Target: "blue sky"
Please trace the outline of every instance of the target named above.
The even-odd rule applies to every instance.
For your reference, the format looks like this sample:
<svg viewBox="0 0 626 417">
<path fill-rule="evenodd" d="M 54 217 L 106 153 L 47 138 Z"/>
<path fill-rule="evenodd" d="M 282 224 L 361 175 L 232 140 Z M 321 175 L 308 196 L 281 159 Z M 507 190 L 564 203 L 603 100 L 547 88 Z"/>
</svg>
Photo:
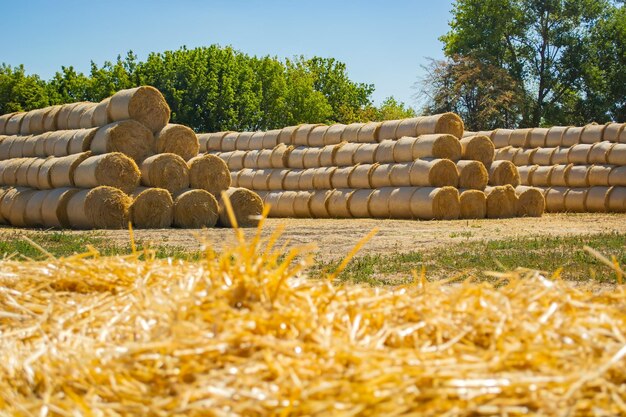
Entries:
<svg viewBox="0 0 626 417">
<path fill-rule="evenodd" d="M 88 72 L 91 59 L 99 64 L 132 50 L 142 59 L 152 52 L 214 44 L 228 45 L 252 55 L 270 55 L 282 58 L 296 55 L 334 57 L 346 63 L 351 78 L 355 81 L 373 83 L 376 88 L 373 99 L 378 103 L 389 95 L 416 107 L 413 84 L 424 74 L 421 65 L 427 64 L 427 57 L 442 58 L 442 44 L 437 38 L 447 32 L 452 0 L 424 1 L 297 1 L 293 0 L 205 1 L 196 0 L 166 1 L 159 0 L 31 1 L 0 0 L 4 38 L 0 61 L 12 65 L 24 64 L 28 73 L 36 73 L 47 80 L 62 66 L 74 66 L 78 71 Z"/>
</svg>

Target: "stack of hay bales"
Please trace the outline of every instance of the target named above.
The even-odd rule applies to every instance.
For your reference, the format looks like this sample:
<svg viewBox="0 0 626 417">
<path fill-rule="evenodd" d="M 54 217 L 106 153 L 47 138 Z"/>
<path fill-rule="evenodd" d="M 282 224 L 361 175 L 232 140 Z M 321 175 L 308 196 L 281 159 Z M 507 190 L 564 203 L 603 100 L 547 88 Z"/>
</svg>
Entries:
<svg viewBox="0 0 626 417">
<path fill-rule="evenodd" d="M 591 124 L 581 127 L 562 127 L 523 129 L 500 129 L 479 133 L 488 136 L 496 147 L 495 161 L 507 161 L 518 167 L 521 185 L 535 187 L 543 191 L 546 201 L 546 210 L 552 212 L 626 212 L 626 124 L 616 123 L 609 123 L 605 125 Z"/>
<path fill-rule="evenodd" d="M 511 187 L 520 185 L 516 166 L 508 162 L 493 163 L 495 149 L 489 138 L 481 135 L 463 138 L 463 122 L 456 114 L 445 114 L 379 122 L 326 125 L 303 124 L 264 132 L 219 132 L 199 135 L 200 151 L 221 158 L 230 168 L 233 185 L 257 191 L 270 206 L 271 217 L 340 218 L 457 219 L 462 218 L 506 217 L 521 215 L 541 215 L 544 206 L 531 210 L 518 208 L 520 199 Z M 498 201 L 509 198 L 505 209 Z"/>
<path fill-rule="evenodd" d="M 219 221 L 220 209 L 225 210 L 220 194 L 230 188 L 230 174 L 225 163 L 217 157 L 198 157 L 199 144 L 196 134 L 188 127 L 169 123 L 170 109 L 161 93 L 153 87 L 144 86 L 119 92 L 99 103 L 74 103 L 0 116 L 0 223 L 21 227 L 53 227 L 82 229 L 105 228 L 127 228 L 129 221 L 139 228 L 192 227 L 214 227 Z M 248 212 L 261 215 L 262 205 L 258 196 L 252 196 Z M 237 220 L 244 225 L 255 222 L 246 217 Z M 230 194 L 251 193 L 246 190 L 231 190 Z M 230 220 L 220 222 L 229 227 Z"/>
</svg>

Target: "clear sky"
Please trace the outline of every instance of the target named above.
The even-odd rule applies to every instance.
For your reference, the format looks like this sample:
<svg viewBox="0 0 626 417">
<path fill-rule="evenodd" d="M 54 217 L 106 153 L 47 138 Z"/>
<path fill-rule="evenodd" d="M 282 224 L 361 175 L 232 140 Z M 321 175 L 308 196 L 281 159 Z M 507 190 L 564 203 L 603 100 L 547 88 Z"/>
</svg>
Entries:
<svg viewBox="0 0 626 417">
<path fill-rule="evenodd" d="M 91 59 L 99 65 L 132 50 L 143 60 L 148 53 L 176 49 L 185 44 L 189 48 L 213 44 L 228 45 L 251 55 L 270 55 L 282 58 L 296 55 L 334 57 L 346 63 L 351 78 L 355 81 L 373 83 L 376 88 L 373 99 L 378 103 L 390 95 L 416 107 L 414 83 L 424 74 L 421 66 L 427 63 L 427 58 L 442 58 L 442 45 L 438 38 L 447 31 L 452 0 L 355 1 L 242 0 L 238 1 L 165 0 L 83 0 L 79 1 L 0 0 L 2 12 L 1 26 L 4 37 L 0 55 L 0 61 L 10 65 L 24 64 L 27 72 L 38 74 L 47 80 L 62 66 L 74 66 L 78 71 L 88 72 Z"/>
</svg>

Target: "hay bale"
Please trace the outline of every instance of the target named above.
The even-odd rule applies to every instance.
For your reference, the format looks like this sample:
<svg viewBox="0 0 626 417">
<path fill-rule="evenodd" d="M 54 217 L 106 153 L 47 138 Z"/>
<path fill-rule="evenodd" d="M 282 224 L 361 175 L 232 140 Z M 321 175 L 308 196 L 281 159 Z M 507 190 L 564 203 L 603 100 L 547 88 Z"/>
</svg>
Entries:
<svg viewBox="0 0 626 417">
<path fill-rule="evenodd" d="M 309 133 L 307 139 L 307 146 L 320 148 L 325 146 L 324 137 L 330 126 L 322 125 L 316 125 Z"/>
<path fill-rule="evenodd" d="M 465 189 L 472 189 L 481 190 L 485 188 L 489 182 L 489 178 L 490 176 L 484 164 L 478 161 L 458 161 L 456 165 L 458 176 L 458 187 Z"/>
<path fill-rule="evenodd" d="M 539 165 L 526 165 L 528 166 L 524 166 L 518 167 L 518 172 L 520 179 L 520 184 L 523 185 L 528 185 L 532 183 L 532 176 L 535 170 L 537 170 L 538 166 Z"/>
<path fill-rule="evenodd" d="M 613 187 L 609 193 L 607 204 L 609 212 L 613 212 L 622 213 L 626 212 L 626 187 Z"/>
<path fill-rule="evenodd" d="M 347 166 L 345 167 L 340 167 L 336 169 L 333 173 L 331 177 L 331 188 L 337 189 L 338 188 L 349 188 L 349 179 L 351 174 L 355 167 L 353 166 Z"/>
<path fill-rule="evenodd" d="M 626 165 L 626 143 L 621 143 L 613 145 L 607 157 L 607 162 L 612 165 L 616 165 L 621 166 Z"/>
<path fill-rule="evenodd" d="M 489 166 L 494 161 L 495 150 L 494 146 L 488 136 L 467 136 L 460 140 L 461 148 L 461 158 L 467 160 L 473 160 L 482 162 L 485 166 Z"/>
<path fill-rule="evenodd" d="M 98 129 L 99 128 L 93 128 L 89 129 L 83 129 L 77 130 L 70 140 L 67 147 L 67 151 L 69 155 L 84 152 L 89 151 L 94 137 Z"/>
<path fill-rule="evenodd" d="M 314 189 L 319 190 L 329 189 L 332 188 L 331 179 L 337 167 L 324 167 L 315 169 L 314 180 L 313 179 L 314 185 Z"/>
<path fill-rule="evenodd" d="M 238 150 L 222 153 L 221 157 L 223 158 L 227 165 L 230 170 L 240 170 L 244 168 L 244 160 L 247 154 L 247 151 L 241 151 Z"/>
<path fill-rule="evenodd" d="M 72 108 L 67 118 L 67 129 L 81 129 L 81 120 L 83 115 L 86 111 L 92 107 L 96 106 L 96 104 L 88 102 L 81 102 Z M 92 127 L 90 122 L 88 127 Z"/>
<path fill-rule="evenodd" d="M 134 120 L 126 120 L 124 121 L 118 121 L 99 128 L 92 140 L 90 150 L 95 154 L 101 154 L 113 152 L 120 152 L 132 158 L 135 162 L 140 163 L 155 152 L 155 143 L 152 131 L 140 123 Z"/>
<path fill-rule="evenodd" d="M 74 108 L 80 106 L 84 102 L 78 102 L 74 103 L 64 104 L 60 107 L 57 117 L 56 115 L 56 130 L 68 130 L 69 128 L 68 119 Z"/>
<path fill-rule="evenodd" d="M 139 187 L 131 194 L 132 200 L 129 210 L 129 215 L 132 225 L 137 228 L 144 229 L 159 229 L 168 228 L 172 225 L 174 216 L 174 201 L 171 195 L 167 190 L 159 188 L 149 188 Z"/>
<path fill-rule="evenodd" d="M 418 137 L 412 150 L 413 152 L 412 159 L 432 158 L 445 159 L 449 159 L 453 161 L 458 161 L 461 157 L 462 148 L 460 142 L 455 136 L 447 134 L 435 134 L 431 135 L 425 134 L 419 137 Z"/>
<path fill-rule="evenodd" d="M 190 229 L 207 228 L 213 227 L 217 224 L 219 217 L 219 205 L 216 199 L 212 194 L 205 190 L 197 189 L 188 189 L 175 194 L 173 212 L 173 225 L 180 228 Z"/>
<path fill-rule="evenodd" d="M 457 189 L 453 187 L 444 187 L 438 188 L 426 187 L 422 187 L 416 189 L 411 198 L 411 212 L 414 218 L 426 220 L 436 219 L 437 220 L 451 220 L 458 219 L 460 215 L 460 204 L 459 193 Z"/>
<path fill-rule="evenodd" d="M 16 141 L 17 140 L 13 137 L 5 137 L 0 143 L 0 161 L 2 160 L 6 160 L 11 159 L 11 149 Z"/>
<path fill-rule="evenodd" d="M 42 165 L 46 162 L 46 158 L 36 158 L 33 162 L 28 168 L 26 175 L 26 186 L 32 188 L 38 188 L 39 184 L 39 171 Z"/>
<path fill-rule="evenodd" d="M 565 196 L 569 189 L 565 187 L 549 187 L 544 193 L 546 204 L 546 212 L 565 212 Z"/>
<path fill-rule="evenodd" d="M 2 187 L 0 190 L 0 216 L 3 224 L 10 224 L 11 207 L 15 199 L 15 194 L 19 191 L 13 187 Z"/>
<path fill-rule="evenodd" d="M 139 184 L 141 175 L 140 171 L 136 164 L 133 160 L 121 153 L 110 153 L 108 154 L 90 156 L 80 162 L 74 169 L 72 179 L 72 184 L 80 188 L 94 188 L 98 186 L 107 186 L 114 187 L 128 193 L 132 192 Z M 61 159 L 53 159 L 53 163 Z M 45 163 L 40 170 L 43 170 L 46 165 Z M 72 160 L 68 157 L 67 161 Z M 67 174 L 71 175 L 71 171 Z"/>
<path fill-rule="evenodd" d="M 228 197 L 230 201 L 235 219 L 239 227 L 253 227 L 257 226 L 263 211 L 263 202 L 257 194 L 249 190 L 242 188 L 230 188 L 222 193 L 222 197 L 219 204 L 219 221 L 222 226 L 229 227 L 233 226 L 225 209 L 223 201 L 224 196 Z"/>
<path fill-rule="evenodd" d="M 322 189 L 313 192 L 311 197 L 309 201 L 309 211 L 312 218 L 330 218 L 327 205 L 328 199 L 332 193 L 332 190 Z"/>
<path fill-rule="evenodd" d="M 341 137 L 342 142 L 343 141 L 352 143 L 357 142 L 358 138 L 358 134 L 360 130 L 366 123 L 352 123 L 344 127 Z"/>
<path fill-rule="evenodd" d="M 300 218 L 310 218 L 311 214 L 309 210 L 309 203 L 312 196 L 312 193 L 308 191 L 300 191 L 296 193 L 296 195 L 293 204 L 295 217 Z"/>
<path fill-rule="evenodd" d="M 104 126 L 113 122 L 109 115 L 109 109 L 111 98 L 106 98 L 96 105 L 93 111 L 91 122 L 91 126 L 96 127 Z"/>
<path fill-rule="evenodd" d="M 515 187 L 519 185 L 519 174 L 516 166 L 512 162 L 508 161 L 494 161 L 489 169 L 489 179 L 488 183 L 493 186 L 510 185 Z"/>
<path fill-rule="evenodd" d="M 87 217 L 94 228 L 101 229 L 124 229 L 128 227 L 129 217 L 129 209 L 133 199 L 117 188 L 106 186 L 99 186 L 88 191 L 84 200 L 84 210 Z M 68 217 L 69 215 L 69 204 L 68 206 Z"/>
<path fill-rule="evenodd" d="M 554 166 L 554 168 L 551 172 L 548 185 L 551 186 L 568 186 L 568 180 L 570 171 L 573 165 L 569 164 L 567 165 L 558 165 Z"/>
<path fill-rule="evenodd" d="M 267 180 L 268 190 L 284 190 L 285 186 L 284 182 L 287 176 L 290 171 L 285 169 L 273 169 L 270 174 Z"/>
<path fill-rule="evenodd" d="M 315 124 L 303 124 L 298 126 L 295 132 L 294 137 L 294 146 L 310 146 L 308 137 L 313 129 L 319 125 Z"/>
<path fill-rule="evenodd" d="M 617 167 L 606 165 L 593 165 L 589 167 L 587 174 L 587 183 L 591 186 L 601 186 L 618 185 L 622 184 L 611 184 L 610 179 L 612 171 Z M 626 183 L 626 176 L 624 176 L 624 183 Z"/>
<path fill-rule="evenodd" d="M 350 217 L 357 218 L 369 218 L 373 217 L 369 211 L 369 205 L 370 197 L 373 192 L 371 189 L 356 189 L 352 194 L 349 200 L 348 206 L 350 213 Z"/>
<path fill-rule="evenodd" d="M 391 172 L 393 168 L 394 164 L 374 164 L 370 179 L 371 188 L 378 188 L 387 187 L 391 186 Z"/>
<path fill-rule="evenodd" d="M 527 128 L 525 129 L 517 129 L 512 132 L 509 138 L 509 145 L 516 147 L 524 148 L 528 148 L 529 146 L 531 131 L 532 130 Z"/>
<path fill-rule="evenodd" d="M 517 217 L 541 217 L 545 210 L 545 199 L 543 193 L 539 188 L 519 186 L 514 189 L 517 196 Z"/>
<path fill-rule="evenodd" d="M 49 191 L 42 204 L 42 218 L 43 226 L 48 227 L 67 228 L 72 227 L 68 215 L 68 204 L 71 198 L 81 190 L 73 188 L 58 188 L 53 190 Z M 90 190 L 83 190 L 84 194 Z M 89 228 L 88 224 L 85 228 Z"/>
<path fill-rule="evenodd" d="M 299 190 L 310 190 L 314 189 L 314 183 L 315 169 L 305 169 L 301 174 L 299 178 L 298 187 Z"/>
<path fill-rule="evenodd" d="M 317 168 L 321 166 L 321 161 L 320 163 L 321 155 L 321 148 L 307 148 L 303 158 L 303 164 L 304 168 Z"/>
<path fill-rule="evenodd" d="M 332 145 L 336 145 L 342 142 L 343 132 L 347 125 L 341 124 L 332 124 L 327 130 L 324 136 L 323 141 L 324 146 Z"/>
<path fill-rule="evenodd" d="M 588 160 L 590 151 L 591 151 L 592 145 L 586 144 L 579 144 L 571 147 L 568 156 L 568 163 L 579 164 L 588 164 Z"/>
<path fill-rule="evenodd" d="M 37 157 L 36 150 L 37 136 L 28 136 L 22 139 L 23 143 L 22 148 L 22 156 L 25 157 Z"/>
<path fill-rule="evenodd" d="M 82 129 L 86 129 L 91 128 L 94 126 L 93 119 L 95 112 L 97 108 L 98 104 L 92 103 L 92 105 L 87 107 L 85 111 L 81 114 L 79 123 L 79 127 Z"/>
<path fill-rule="evenodd" d="M 398 137 L 396 133 L 400 123 L 401 123 L 401 120 L 387 120 L 383 121 L 378 132 L 377 141 L 381 142 L 380 141 L 388 139 L 395 139 Z"/>
<path fill-rule="evenodd" d="M 300 177 L 303 171 L 304 170 L 298 169 L 292 169 L 287 171 L 287 173 L 282 182 L 282 186 L 284 190 L 299 190 L 299 183 Z"/>
<path fill-rule="evenodd" d="M 394 162 L 411 162 L 416 158 L 413 158 L 413 149 L 418 139 L 410 137 L 404 137 L 400 139 L 395 141 L 394 141 L 392 158 Z M 386 145 L 386 142 L 382 143 Z"/>
<path fill-rule="evenodd" d="M 462 138 L 464 130 L 464 124 L 462 119 L 455 113 L 444 113 L 441 114 L 423 117 L 418 118 L 419 122 L 416 131 L 417 135 L 436 134 L 446 134 L 451 135 L 458 139 Z"/>
<path fill-rule="evenodd" d="M 399 219 L 413 219 L 413 214 L 411 210 L 411 200 L 413 195 L 417 190 L 413 187 L 396 187 L 398 188 L 393 188 L 389 197 L 389 210 L 390 218 Z"/>
<path fill-rule="evenodd" d="M 386 186 L 388 187 L 382 187 L 375 189 L 370 194 L 368 204 L 368 211 L 372 218 L 386 219 L 391 217 L 390 208 L 390 203 L 391 193 L 393 192 L 394 188 Z"/>
<path fill-rule="evenodd" d="M 570 188 L 565 195 L 565 210 L 568 212 L 582 213 L 586 212 L 586 202 L 588 190 L 587 188 Z"/>
<path fill-rule="evenodd" d="M 336 160 L 336 155 L 340 148 L 346 144 L 342 143 L 336 145 L 327 145 L 322 148 L 320 152 L 320 167 L 328 167 L 335 166 Z"/>
<path fill-rule="evenodd" d="M 47 106 L 46 108 L 38 109 L 31 111 L 32 115 L 30 119 L 30 123 L 29 128 L 30 133 L 34 135 L 40 134 L 46 131 L 44 127 L 44 120 L 46 116 L 52 108 Z"/>
<path fill-rule="evenodd" d="M 287 146 L 283 144 L 279 144 L 272 150 L 271 159 L 271 168 L 284 168 L 288 166 L 289 157 L 294 148 L 291 146 Z"/>
<path fill-rule="evenodd" d="M 206 144 L 206 152 L 217 151 L 223 151 L 222 145 L 222 141 L 225 136 L 232 132 L 225 131 L 223 132 L 219 132 L 202 135 L 201 136 L 205 138 Z M 199 140 L 200 142 L 200 137 Z"/>
<path fill-rule="evenodd" d="M 45 147 L 45 151 L 48 156 L 53 156 L 60 157 L 69 155 L 69 146 L 72 139 L 76 134 L 77 130 L 68 130 L 70 131 L 58 132 L 60 133 L 57 137 L 54 133 L 48 136 L 48 141 Z"/>
<path fill-rule="evenodd" d="M 358 132 L 357 137 L 357 142 L 362 143 L 374 143 L 378 141 L 379 132 L 382 124 L 381 122 L 369 122 L 364 124 Z"/>
<path fill-rule="evenodd" d="M 253 133 L 249 141 L 248 145 L 248 149 L 253 150 L 259 150 L 263 149 L 263 143 L 265 135 L 265 132 L 261 131 L 258 131 Z"/>
<path fill-rule="evenodd" d="M 460 206 L 460 212 L 459 219 L 482 219 L 486 217 L 487 211 L 487 199 L 485 193 L 480 190 L 463 190 L 460 194 L 459 198 Z"/>
<path fill-rule="evenodd" d="M 549 129 L 545 128 L 533 128 L 530 132 L 529 142 L 528 143 L 531 148 L 537 148 L 546 146 L 546 142 Z"/>
<path fill-rule="evenodd" d="M 608 207 L 609 197 L 612 187 L 600 186 L 593 186 L 588 189 L 587 196 L 585 204 L 587 212 L 608 212 Z"/>
<path fill-rule="evenodd" d="M 555 147 L 562 146 L 563 142 L 563 136 L 565 132 L 570 128 L 568 127 L 555 126 L 548 129 L 548 132 L 546 138 L 545 147 Z"/>
<path fill-rule="evenodd" d="M 608 163 L 608 157 L 612 148 L 616 145 L 611 142 L 599 142 L 592 145 L 589 151 L 587 160 L 589 164 L 604 164 Z"/>
<path fill-rule="evenodd" d="M 278 194 L 278 200 L 276 204 L 275 210 L 273 212 L 273 217 L 286 218 L 295 217 L 295 200 L 297 196 L 297 191 L 284 191 Z"/>
<path fill-rule="evenodd" d="M 217 151 L 226 152 L 231 152 L 237 150 L 236 146 L 237 140 L 239 136 L 240 132 L 227 132 L 222 139 L 220 144 L 221 148 Z"/>
<path fill-rule="evenodd" d="M 534 149 L 521 149 L 520 151 L 516 153 L 512 161 L 514 165 L 519 166 L 529 165 L 531 160 L 532 160 L 534 153 L 538 150 Z"/>
<path fill-rule="evenodd" d="M 168 123 L 170 119 L 170 109 L 165 99 L 159 90 L 150 86 L 143 86 L 119 91 L 110 98 L 110 102 L 108 106 L 108 113 L 111 120 L 115 122 L 129 119 L 136 120 L 148 128 L 151 132 L 156 133 L 165 127 Z"/>
<path fill-rule="evenodd" d="M 199 144 L 197 136 L 193 130 L 185 126 L 177 124 L 168 124 L 154 135 L 156 152 L 159 153 L 172 153 L 180 156 L 186 161 L 198 155 L 199 149 Z"/>
<path fill-rule="evenodd" d="M 243 170 L 235 172 L 231 172 L 231 183 L 233 187 L 240 187 L 249 189 L 253 189 L 253 181 L 256 174 L 255 170 L 247 168 L 243 169 Z M 196 188 L 195 186 L 191 188 Z"/>
<path fill-rule="evenodd" d="M 580 140 L 584 127 L 569 127 L 563 134 L 560 146 L 569 147 L 576 145 L 581 143 Z"/>
<path fill-rule="evenodd" d="M 493 142 L 496 149 L 504 148 L 505 147 L 510 146 L 510 137 L 514 130 L 508 129 L 496 129 L 493 133 L 491 139 Z"/>
<path fill-rule="evenodd" d="M 186 162 L 178 155 L 170 153 L 164 153 L 151 156 L 143 161 L 140 166 L 141 174 L 141 181 L 142 185 L 149 187 L 163 188 L 174 194 L 184 189 L 189 188 L 190 181 L 189 168 Z"/>
<path fill-rule="evenodd" d="M 274 129 L 276 130 L 272 130 L 265 132 L 265 133 L 263 141 L 263 149 L 272 149 L 278 145 L 279 143 L 278 138 L 282 130 L 278 129 Z"/>
<path fill-rule="evenodd" d="M 279 216 L 278 209 L 278 202 L 282 191 L 278 192 L 278 191 L 264 192 L 260 194 L 260 198 L 262 198 L 263 205 L 269 207 L 268 213 L 268 217 L 274 218 Z"/>
<path fill-rule="evenodd" d="M 353 157 L 355 164 L 371 164 L 375 163 L 375 158 L 378 147 L 378 143 L 366 143 L 360 145 L 356 151 Z"/>
<path fill-rule="evenodd" d="M 7 185 L 14 186 L 17 182 L 17 172 L 19 168 L 26 160 L 22 158 L 15 158 L 7 161 L 4 161 L 2 173 L 2 184 Z"/>
<path fill-rule="evenodd" d="M 300 125 L 296 126 L 288 126 L 281 129 L 279 134 L 278 137 L 278 144 L 283 144 L 289 146 L 289 145 L 293 145 L 294 143 L 295 134 L 299 126 Z"/>
<path fill-rule="evenodd" d="M 609 185 L 616 186 L 626 186 L 626 166 L 617 166 L 612 168 L 610 172 L 608 182 L 609 180 Z"/>
<path fill-rule="evenodd" d="M 372 183 L 372 177 L 375 170 L 378 164 L 361 164 L 355 166 L 351 173 L 349 177 L 349 188 L 358 189 L 366 189 L 373 188 Z"/>
<path fill-rule="evenodd" d="M 31 195 L 26 204 L 25 211 L 25 216 L 24 220 L 26 225 L 30 227 L 37 227 L 44 226 L 42 208 L 43 210 L 43 204 L 46 198 L 51 191 L 49 190 L 43 190 L 41 191 L 36 191 Z"/>
<path fill-rule="evenodd" d="M 6 135 L 6 126 L 11 117 L 17 113 L 7 113 L 9 114 L 0 115 L 0 135 Z"/>
<path fill-rule="evenodd" d="M 251 189 L 256 191 L 261 190 L 269 190 L 269 180 L 270 176 L 274 171 L 270 169 L 264 169 L 260 170 L 256 170 L 253 180 L 253 185 Z"/>
<path fill-rule="evenodd" d="M 595 124 L 595 123 L 584 126 L 583 130 L 580 137 L 580 143 L 587 144 L 594 144 L 603 141 L 604 130 L 606 129 L 606 125 L 602 124 L 603 125 Z"/>
<path fill-rule="evenodd" d="M 543 187 L 550 187 L 550 179 L 552 175 L 552 172 L 555 168 L 555 166 L 537 166 L 533 171 L 531 176 L 529 176 L 528 181 L 528 185 Z"/>
<path fill-rule="evenodd" d="M 455 163 L 449 160 L 443 159 L 436 159 L 432 160 L 418 160 L 408 163 L 399 163 L 393 164 L 389 175 L 392 186 L 420 186 L 437 187 L 450 186 L 457 187 L 459 183 L 459 172 Z"/>
<path fill-rule="evenodd" d="M 396 162 L 394 158 L 394 149 L 399 141 L 391 140 L 384 140 L 378 144 L 377 149 L 375 155 L 375 162 L 383 164 L 387 164 Z M 407 141 L 411 140 L 411 138 L 407 138 Z"/>
<path fill-rule="evenodd" d="M 602 136 L 602 141 L 607 141 L 615 143 L 619 142 L 620 136 L 626 126 L 626 123 L 607 123 Z M 0 129 L 0 135 L 1 133 L 1 127 Z"/>
<path fill-rule="evenodd" d="M 487 197 L 487 218 L 511 218 L 517 216 L 518 201 L 517 203 L 518 198 L 515 192 L 515 188 L 511 185 L 504 185 L 502 186 L 488 187 L 484 190 Z"/>
<path fill-rule="evenodd" d="M 83 152 L 85 153 L 76 154 L 57 158 L 50 170 L 50 183 L 53 188 L 67 187 L 71 187 L 75 186 L 74 178 L 77 167 L 91 156 L 91 152 Z M 123 173 L 117 172 L 113 172 L 114 176 L 117 177 L 123 175 Z M 95 184 L 98 185 L 112 185 L 110 184 Z M 134 163 L 131 159 L 125 158 L 131 161 L 134 166 Z M 109 177 L 112 175 L 109 172 Z"/>
<path fill-rule="evenodd" d="M 351 198 L 355 190 L 349 189 L 336 189 L 331 191 L 331 192 L 327 199 L 327 207 L 330 218 L 351 218 L 350 203 Z"/>
<path fill-rule="evenodd" d="M 544 166 L 551 165 L 551 162 L 553 155 L 558 148 L 537 148 L 530 158 L 529 164 L 536 165 L 540 165 Z"/>
<path fill-rule="evenodd" d="M 558 147 L 552 155 L 551 160 L 551 164 L 554 165 L 558 165 L 567 164 L 568 162 L 568 157 L 570 149 L 569 147 Z"/>
<path fill-rule="evenodd" d="M 592 166 L 578 165 L 572 165 L 568 171 L 566 181 L 567 179 L 567 186 L 572 187 L 590 187 L 589 178 L 589 173 Z"/>
<path fill-rule="evenodd" d="M 307 147 L 301 147 L 293 148 L 289 153 L 287 161 L 287 167 L 291 168 L 302 169 L 304 168 L 304 158 L 305 154 L 308 149 Z"/>
<path fill-rule="evenodd" d="M 236 140 L 235 145 L 236 150 L 250 150 L 249 146 L 250 142 L 251 139 L 254 134 L 254 132 L 241 132 L 238 136 Z"/>
<path fill-rule="evenodd" d="M 13 193 L 9 194 L 9 193 L 3 198 L 3 202 L 6 201 L 10 207 L 7 220 L 14 227 L 24 227 L 28 226 L 26 219 L 26 207 L 29 200 L 37 191 L 22 187 L 15 187 Z"/>
<path fill-rule="evenodd" d="M 272 168 L 272 157 L 273 149 L 264 149 L 262 150 L 250 151 L 250 153 L 257 153 L 256 162 L 256 168 L 261 169 L 267 169 Z"/>
<path fill-rule="evenodd" d="M 13 185 L 28 187 L 27 177 L 27 173 L 29 168 L 36 160 L 36 158 L 24 158 L 17 168 L 15 172 L 15 184 Z"/>
<path fill-rule="evenodd" d="M 17 113 L 13 113 L 6 123 L 4 129 L 6 135 L 19 135 L 21 131 L 21 127 L 23 119 L 26 115 L 26 112 L 19 112 Z"/>
<path fill-rule="evenodd" d="M 55 133 L 56 132 L 46 132 L 46 133 L 39 135 L 36 136 L 34 140 L 35 140 L 35 155 L 38 157 L 43 157 L 48 156 L 45 151 L 47 141 L 48 137 L 49 137 Z"/>
<path fill-rule="evenodd" d="M 508 161 L 513 162 L 517 153 L 523 150 L 520 148 L 509 146 L 501 148 L 495 150 L 494 160 L 498 161 L 500 160 L 504 160 Z"/>
<path fill-rule="evenodd" d="M 362 145 L 358 143 L 346 143 L 338 149 L 335 155 L 334 160 L 334 165 L 341 167 L 346 166 L 351 166 L 355 164 L 354 157 L 359 148 Z"/>
<path fill-rule="evenodd" d="M 23 153 L 24 142 L 22 138 L 20 137 L 16 137 L 11 146 L 9 153 L 9 157 L 10 159 L 17 158 L 21 158 L 24 156 Z"/>
</svg>

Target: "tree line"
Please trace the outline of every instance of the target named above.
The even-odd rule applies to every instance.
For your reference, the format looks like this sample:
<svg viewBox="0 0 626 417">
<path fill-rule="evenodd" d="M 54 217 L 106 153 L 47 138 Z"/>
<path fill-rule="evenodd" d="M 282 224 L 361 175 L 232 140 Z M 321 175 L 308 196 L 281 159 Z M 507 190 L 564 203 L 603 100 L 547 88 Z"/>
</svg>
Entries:
<svg viewBox="0 0 626 417">
<path fill-rule="evenodd" d="M 179 50 L 150 54 L 145 61 L 140 61 L 133 52 L 99 66 L 92 62 L 89 74 L 77 72 L 73 67 L 63 67 L 48 81 L 34 74 L 27 74 L 23 66 L 12 67 L 5 64 L 0 65 L 0 114 L 16 111 L 24 111 L 51 105 L 82 101 L 98 102 L 119 90 L 142 85 L 152 85 L 163 93 L 172 110 L 172 122 L 188 125 L 200 133 L 227 130 L 264 130 L 302 123 L 341 123 L 409 117 L 415 115 L 414 110 L 390 97 L 377 107 L 372 102 L 373 85 L 354 82 L 348 76 L 345 64 L 333 58 L 298 58 L 282 60 L 268 56 L 261 57 L 251 56 L 228 47 L 213 46 L 191 49 L 182 46 Z"/>
</svg>

